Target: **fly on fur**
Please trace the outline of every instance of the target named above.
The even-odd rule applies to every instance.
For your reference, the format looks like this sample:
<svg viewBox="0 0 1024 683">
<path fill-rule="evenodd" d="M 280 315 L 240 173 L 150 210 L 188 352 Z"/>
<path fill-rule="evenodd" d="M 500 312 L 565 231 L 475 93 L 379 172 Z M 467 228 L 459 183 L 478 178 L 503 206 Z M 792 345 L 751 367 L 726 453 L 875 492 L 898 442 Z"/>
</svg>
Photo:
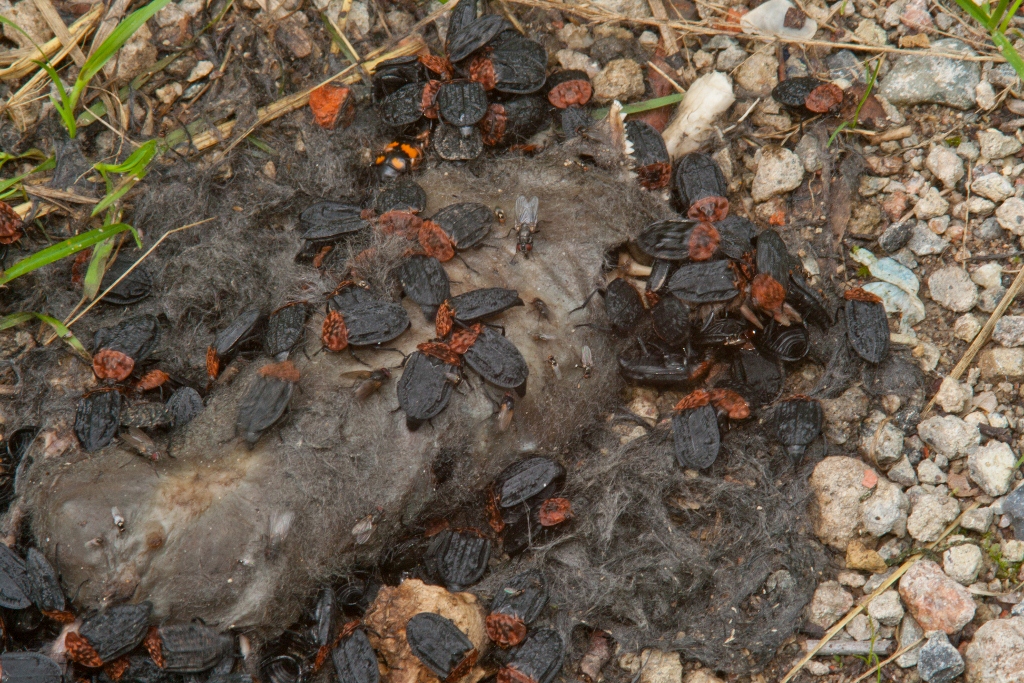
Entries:
<svg viewBox="0 0 1024 683">
<path fill-rule="evenodd" d="M 533 236 L 537 231 L 539 198 L 533 197 L 528 200 L 525 196 L 521 195 L 517 197 L 515 208 L 516 220 L 514 228 L 517 234 L 517 240 L 516 253 L 522 253 L 524 258 L 528 258 L 533 248 Z"/>
</svg>

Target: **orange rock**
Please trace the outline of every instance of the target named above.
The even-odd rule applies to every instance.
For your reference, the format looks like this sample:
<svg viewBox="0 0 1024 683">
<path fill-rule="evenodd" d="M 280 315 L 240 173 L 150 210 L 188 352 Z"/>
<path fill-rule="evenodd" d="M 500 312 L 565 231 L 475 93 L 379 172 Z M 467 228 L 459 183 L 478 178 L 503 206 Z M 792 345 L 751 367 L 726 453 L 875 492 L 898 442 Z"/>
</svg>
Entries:
<svg viewBox="0 0 1024 683">
<path fill-rule="evenodd" d="M 339 124 L 346 129 L 353 121 L 355 114 L 354 99 L 349 88 L 331 83 L 320 87 L 311 92 L 309 98 L 309 106 L 313 113 L 315 122 L 320 126 L 329 130 L 333 129 Z"/>
</svg>

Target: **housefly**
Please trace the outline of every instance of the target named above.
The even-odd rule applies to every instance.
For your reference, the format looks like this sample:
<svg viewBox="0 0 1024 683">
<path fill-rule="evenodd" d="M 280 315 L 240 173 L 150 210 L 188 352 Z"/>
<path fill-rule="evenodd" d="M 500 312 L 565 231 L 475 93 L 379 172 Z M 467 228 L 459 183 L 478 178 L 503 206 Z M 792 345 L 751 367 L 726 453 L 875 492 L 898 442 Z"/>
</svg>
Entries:
<svg viewBox="0 0 1024 683">
<path fill-rule="evenodd" d="M 517 240 L 516 253 L 522 253 L 524 258 L 528 258 L 533 248 L 533 237 L 537 230 L 537 220 L 539 200 L 536 196 L 528 200 L 521 194 L 516 201 L 515 209 L 516 219 L 514 229 L 517 234 Z"/>
</svg>

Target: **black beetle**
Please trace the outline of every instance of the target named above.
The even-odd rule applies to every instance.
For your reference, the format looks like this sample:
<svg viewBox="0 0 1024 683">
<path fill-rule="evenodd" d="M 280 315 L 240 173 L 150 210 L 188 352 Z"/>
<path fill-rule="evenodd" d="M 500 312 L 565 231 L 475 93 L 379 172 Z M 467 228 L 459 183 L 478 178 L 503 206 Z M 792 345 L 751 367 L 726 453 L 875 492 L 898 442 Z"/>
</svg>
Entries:
<svg viewBox="0 0 1024 683">
<path fill-rule="evenodd" d="M 509 30 L 493 42 L 493 50 L 489 56 L 480 58 L 481 62 L 489 63 L 489 67 L 478 63 L 471 65 L 471 72 L 475 75 L 481 70 L 491 72 L 482 78 L 484 87 L 489 90 L 492 82 L 494 89 L 500 92 L 514 94 L 529 94 L 540 90 L 544 85 L 547 78 L 547 52 L 541 44 Z"/>
<path fill-rule="evenodd" d="M 142 401 L 131 403 L 121 411 L 120 425 L 124 427 L 135 427 L 143 429 L 161 428 L 170 426 L 174 420 L 165 405 L 157 402 Z"/>
<path fill-rule="evenodd" d="M 236 433 L 241 434 L 251 449 L 258 440 L 262 432 L 274 424 L 284 413 L 299 378 L 299 372 L 289 360 L 284 362 L 265 366 L 260 369 L 240 404 L 236 424 Z"/>
<path fill-rule="evenodd" d="M 720 221 L 728 215 L 729 204 L 726 198 L 728 191 L 728 184 L 720 168 L 711 156 L 701 153 L 690 153 L 681 158 L 675 169 L 675 190 L 682 209 L 691 218 L 704 221 Z"/>
<path fill-rule="evenodd" d="M 611 281 L 607 286 L 604 297 L 606 314 L 613 329 L 621 334 L 634 332 L 647 315 L 641 294 L 626 279 L 619 277 Z"/>
<path fill-rule="evenodd" d="M 619 374 L 627 381 L 636 384 L 659 387 L 670 387 L 684 385 L 701 377 L 706 365 L 698 357 L 682 353 L 664 353 L 657 350 L 651 351 L 644 349 L 639 352 L 627 350 L 618 356 Z"/>
<path fill-rule="evenodd" d="M 302 212 L 299 219 L 300 225 L 304 229 L 301 238 L 317 245 L 334 243 L 350 235 L 369 229 L 370 225 L 368 221 L 363 218 L 360 207 L 331 201 L 323 201 L 312 205 Z"/>
<path fill-rule="evenodd" d="M 328 301 L 328 310 L 336 310 L 343 315 L 348 334 L 348 343 L 352 346 L 370 346 L 389 342 L 401 335 L 410 325 L 408 315 L 403 307 L 399 304 L 379 298 L 364 288 L 357 286 L 349 286 L 341 289 Z"/>
<path fill-rule="evenodd" d="M 98 329 L 94 336 L 93 345 L 94 353 L 102 349 L 109 349 L 120 352 L 134 360 L 137 365 L 148 358 L 160 340 L 160 327 L 158 319 L 152 315 L 142 315 L 129 318 L 114 326 Z"/>
<path fill-rule="evenodd" d="M 415 82 L 404 85 L 385 97 L 378 106 L 378 111 L 382 120 L 390 126 L 402 128 L 416 122 L 423 116 L 423 99 L 424 83 Z"/>
<path fill-rule="evenodd" d="M 442 119 L 451 125 L 459 127 L 473 126 L 483 118 L 487 110 L 487 96 L 482 85 L 473 81 L 450 81 L 441 85 L 435 100 Z"/>
<path fill-rule="evenodd" d="M 488 105 L 488 110 L 480 124 L 484 144 L 490 146 L 499 146 L 522 143 L 541 130 L 548 124 L 547 112 L 548 108 L 540 98 L 532 96 L 523 96 L 504 102 L 493 102 Z"/>
<path fill-rule="evenodd" d="M 426 80 L 426 75 L 416 55 L 408 55 L 387 60 L 380 62 L 376 67 L 372 81 L 373 87 L 373 102 L 379 104 L 389 95 L 408 84 Z"/>
<path fill-rule="evenodd" d="M 722 254 L 734 260 L 739 260 L 745 255 L 753 251 L 758 232 L 757 228 L 749 219 L 739 216 L 731 215 L 713 224 L 719 235 L 719 249 Z"/>
<path fill-rule="evenodd" d="M 166 625 L 156 628 L 156 637 L 151 640 L 147 639 L 147 646 L 152 647 L 158 642 L 162 661 L 161 669 L 173 673 L 200 673 L 212 668 L 231 650 L 232 638 L 222 635 L 212 628 L 201 623 L 193 622 L 188 624 Z"/>
<path fill-rule="evenodd" d="M 63 676 L 61 666 L 45 655 L 34 652 L 5 652 L 0 657 L 0 667 L 3 683 L 61 683 Z"/>
<path fill-rule="evenodd" d="M 880 363 L 889 354 L 890 336 L 887 317 L 881 298 L 860 288 L 844 291 L 847 332 L 852 348 L 865 360 L 871 363 Z"/>
<path fill-rule="evenodd" d="M 399 405 L 406 414 L 406 422 L 409 430 L 415 430 L 425 421 L 430 419 L 441 413 L 448 406 L 453 390 L 453 384 L 448 378 L 458 369 L 438 359 L 415 350 L 406 360 L 402 376 L 396 384 L 396 388 Z"/>
<path fill-rule="evenodd" d="M 692 328 L 690 321 L 690 307 L 672 294 L 667 294 L 659 299 L 651 310 L 653 329 L 656 335 L 671 346 L 678 347 L 685 345 L 690 339 Z"/>
<path fill-rule="evenodd" d="M 33 593 L 25 562 L 4 544 L 0 544 L 0 598 L 0 607 L 15 610 L 21 610 L 29 607 L 32 603 L 31 597 Z"/>
<path fill-rule="evenodd" d="M 702 223 L 686 219 L 667 219 L 657 221 L 648 226 L 636 239 L 636 244 L 639 249 L 652 258 L 665 261 L 681 262 L 690 261 L 706 261 L 714 257 L 718 252 L 720 238 L 716 228 L 708 223 Z"/>
<path fill-rule="evenodd" d="M 339 683 L 379 683 L 379 670 L 376 656 L 364 631 L 360 629 L 356 629 L 347 637 L 341 640 L 332 652 L 332 659 Z"/>
<path fill-rule="evenodd" d="M 823 418 L 823 410 L 819 401 L 802 396 L 798 396 L 776 404 L 772 414 L 772 422 L 777 439 L 786 449 L 794 463 L 799 462 L 809 444 L 813 442 L 821 433 Z"/>
<path fill-rule="evenodd" d="M 552 629 L 541 629 L 532 634 L 516 652 L 509 663 L 499 671 L 497 678 L 498 683 L 551 683 L 561 669 L 564 656 L 564 643 L 560 635 Z"/>
<path fill-rule="evenodd" d="M 193 387 L 184 386 L 176 390 L 169 398 L 166 403 L 166 407 L 171 416 L 173 425 L 177 427 L 186 424 L 196 417 L 204 408 L 201 396 Z"/>
<path fill-rule="evenodd" d="M 120 278 L 126 276 L 101 300 L 109 304 L 125 306 L 136 303 L 147 297 L 151 293 L 153 285 L 152 277 L 145 264 L 141 264 L 129 273 L 126 272 L 136 263 L 131 256 L 123 254 L 117 258 L 107 271 L 102 280 L 99 291 L 104 291 Z"/>
<path fill-rule="evenodd" d="M 450 296 L 450 283 L 449 278 L 442 264 L 436 258 L 419 254 L 410 256 L 400 263 L 396 270 L 397 278 L 401 284 L 406 296 L 419 305 L 428 319 L 433 319 L 438 306 Z"/>
<path fill-rule="evenodd" d="M 570 69 L 553 73 L 548 78 L 545 84 L 546 95 L 550 104 L 559 109 L 565 109 L 569 107 L 586 105 L 592 97 L 593 87 L 586 71 Z M 630 126 L 627 122 L 627 132 Z"/>
<path fill-rule="evenodd" d="M 798 324 L 784 326 L 778 323 L 773 319 L 768 322 L 764 329 L 755 331 L 753 335 L 755 345 L 781 361 L 792 362 L 800 360 L 806 356 L 810 347 L 808 332 L 805 326 Z"/>
<path fill-rule="evenodd" d="M 476 661 L 477 652 L 468 637 L 452 622 L 439 614 L 423 612 L 411 617 L 406 626 L 406 638 L 412 652 L 427 668 L 444 681 L 453 683 L 467 673 Z"/>
<path fill-rule="evenodd" d="M 512 342 L 491 328 L 485 328 L 475 341 L 463 355 L 466 364 L 488 382 L 503 389 L 515 389 L 520 396 L 525 395 L 526 387 L 529 371 L 528 365 L 522 355 Z"/>
<path fill-rule="evenodd" d="M 437 224 L 450 238 L 454 247 L 460 251 L 474 247 L 484 240 L 490 233 L 494 220 L 494 215 L 491 209 L 480 203 L 467 202 L 449 205 L 438 211 L 430 220 Z"/>
<path fill-rule="evenodd" d="M 758 274 L 767 273 L 786 289 L 790 279 L 790 273 L 793 268 L 792 257 L 781 237 L 773 230 L 762 231 L 756 238 L 756 269 Z"/>
<path fill-rule="evenodd" d="M 495 497 L 500 508 L 510 508 L 538 498 L 545 499 L 554 495 L 561 487 L 565 479 L 566 471 L 560 464 L 548 458 L 537 456 L 516 462 L 506 468 L 499 474 L 494 483 Z"/>
<path fill-rule="evenodd" d="M 720 435 L 716 412 L 706 391 L 698 390 L 683 398 L 676 407 L 677 412 L 672 419 L 672 425 L 676 457 L 680 465 L 685 468 L 703 469 L 712 465 L 717 458 L 720 448 Z"/>
<path fill-rule="evenodd" d="M 478 582 L 486 571 L 491 549 L 490 541 L 472 530 L 456 531 L 446 529 L 433 538 L 425 553 L 424 562 L 430 573 L 444 584 L 451 592 L 461 591 Z"/>
<path fill-rule="evenodd" d="M 79 630 L 79 635 L 84 638 L 103 662 L 109 662 L 129 652 L 141 643 L 147 632 L 151 608 L 150 602 L 132 604 L 115 605 L 101 613 L 84 621 Z"/>
<path fill-rule="evenodd" d="M 301 301 L 287 304 L 273 311 L 268 318 L 263 342 L 264 350 L 278 362 L 286 360 L 291 350 L 298 342 L 303 334 L 309 311 L 306 303 Z"/>
<path fill-rule="evenodd" d="M 377 214 L 382 215 L 390 211 L 405 211 L 413 213 L 420 213 L 426 209 L 427 197 L 425 191 L 416 183 L 409 179 L 403 179 L 386 185 L 377 195 L 374 204 Z"/>
<path fill-rule="evenodd" d="M 517 290 L 496 287 L 472 290 L 450 298 L 447 303 L 451 310 L 452 318 L 459 323 L 468 324 L 489 318 L 514 307 L 526 305 L 519 296 Z"/>
<path fill-rule="evenodd" d="M 485 15 L 477 19 L 473 20 L 460 27 L 453 34 L 449 33 L 447 37 L 446 51 L 449 59 L 452 63 L 459 62 L 489 42 L 501 32 L 513 28 L 505 19 L 498 15 Z"/>
<path fill-rule="evenodd" d="M 485 621 L 485 628 L 490 639 L 503 648 L 515 647 L 525 638 L 526 628 L 536 620 L 548 601 L 548 586 L 542 571 L 535 569 L 531 569 L 517 575 L 498 588 L 490 606 L 490 612 Z"/>
<path fill-rule="evenodd" d="M 646 291 L 656 293 L 662 292 L 678 266 L 677 262 L 656 258 L 652 260 L 651 271 L 645 286 Z"/>
<path fill-rule="evenodd" d="M 736 384 L 732 387 L 747 400 L 752 407 L 758 407 L 772 402 L 781 394 L 785 379 L 785 375 L 780 364 L 766 357 L 757 348 L 741 348 L 734 359 L 731 370 Z"/>
<path fill-rule="evenodd" d="M 111 443 L 116 435 L 120 422 L 122 403 L 122 396 L 116 389 L 95 391 L 85 396 L 79 401 L 76 412 L 74 431 L 83 448 L 88 452 L 93 452 L 103 448 Z"/>
<path fill-rule="evenodd" d="M 626 134 L 633 147 L 633 160 L 640 184 L 646 189 L 653 190 L 666 187 L 671 179 L 671 161 L 662 135 L 647 122 L 639 120 L 632 120 L 625 123 Z"/>
<path fill-rule="evenodd" d="M 735 275 L 728 260 L 691 263 L 680 266 L 669 280 L 668 289 L 683 301 L 692 304 L 723 302 L 732 299 L 739 293 L 734 283 Z"/>
<path fill-rule="evenodd" d="M 481 131 L 477 128 L 463 129 L 443 122 L 438 125 L 432 138 L 434 149 L 442 159 L 452 161 L 465 161 L 477 158 L 483 152 L 483 141 Z"/>
<path fill-rule="evenodd" d="M 57 574 L 43 554 L 37 548 L 30 548 L 26 555 L 25 565 L 28 580 L 31 586 L 31 599 L 42 614 L 51 614 L 64 612 L 66 607 L 66 599 Z"/>
</svg>

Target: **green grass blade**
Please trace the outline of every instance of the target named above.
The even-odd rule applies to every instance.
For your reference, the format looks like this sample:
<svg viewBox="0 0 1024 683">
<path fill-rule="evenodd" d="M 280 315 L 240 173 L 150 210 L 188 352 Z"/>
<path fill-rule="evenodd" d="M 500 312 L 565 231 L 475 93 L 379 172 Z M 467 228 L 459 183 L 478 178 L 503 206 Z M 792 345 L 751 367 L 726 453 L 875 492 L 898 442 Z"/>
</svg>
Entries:
<svg viewBox="0 0 1024 683">
<path fill-rule="evenodd" d="M 156 0 L 134 12 L 124 19 L 89 57 L 82 67 L 74 87 L 79 96 L 91 80 L 144 23 L 170 2 L 170 0 Z"/>
<path fill-rule="evenodd" d="M 1008 4 L 1008 0 L 999 0 L 995 10 L 990 14 L 991 20 L 991 28 L 994 30 L 1002 20 L 1006 11 L 1006 8 Z"/>
<path fill-rule="evenodd" d="M 625 115 L 639 113 L 659 108 L 680 102 L 683 99 L 684 93 L 677 93 L 665 96 L 623 106 L 622 111 Z M 592 118 L 595 120 L 601 120 L 607 116 L 609 108 L 602 108 L 592 112 Z"/>
<path fill-rule="evenodd" d="M 994 44 L 1001 49 L 1001 51 L 1008 63 L 1012 65 L 1020 78 L 1024 81 L 1024 61 L 1005 35 L 998 33 L 993 33 L 991 37 Z"/>
<path fill-rule="evenodd" d="M 146 142 L 133 152 L 123 163 L 116 165 L 104 163 L 97 163 L 93 167 L 102 174 L 107 173 L 115 173 L 120 174 L 129 173 L 133 173 L 139 178 L 144 177 L 146 168 L 153 158 L 156 152 L 157 140 L 154 139 Z M 142 169 L 141 175 L 138 169 Z"/>
<path fill-rule="evenodd" d="M 34 312 L 20 312 L 0 317 L 0 331 L 8 329 L 33 319 L 37 319 L 47 324 L 55 331 L 57 335 L 71 347 L 73 351 L 91 364 L 91 357 L 82 344 L 68 328 L 60 321 L 50 316 Z"/>
<path fill-rule="evenodd" d="M 6 180 L 0 181 L 0 193 L 4 192 L 9 188 L 21 181 L 25 178 L 33 174 L 51 169 L 55 166 L 55 160 L 51 157 L 40 164 L 30 171 L 15 177 Z"/>
<path fill-rule="evenodd" d="M 988 13 L 971 0 L 955 0 L 961 9 L 967 13 L 986 29 L 991 30 L 993 23 Z"/>
<path fill-rule="evenodd" d="M 108 193 L 94 208 L 91 214 L 93 216 L 99 215 L 103 211 L 112 205 L 122 197 L 138 182 L 139 178 L 134 176 L 123 181 L 118 188 Z"/>
<path fill-rule="evenodd" d="M 105 240 L 95 247 L 84 279 L 83 295 L 90 301 L 96 297 L 104 275 L 110 255 L 113 251 L 115 239 L 113 237 Z"/>
<path fill-rule="evenodd" d="M 999 33 L 1005 33 L 1008 27 L 1010 22 L 1022 4 L 1022 0 L 1016 0 L 1008 12 L 1003 19 L 997 29 Z"/>
<path fill-rule="evenodd" d="M 34 40 L 29 34 L 13 21 L 0 15 L 0 25 L 5 25 L 10 26 L 15 30 L 25 36 L 42 56 L 46 54 L 43 50 Z"/>
<path fill-rule="evenodd" d="M 46 248 L 39 251 L 14 264 L 11 268 L 0 274 L 0 285 L 5 284 L 21 276 L 90 247 L 116 234 L 127 231 L 131 231 L 135 237 L 137 243 L 142 245 L 137 232 L 130 224 L 118 223 L 91 230 Z"/>
</svg>

